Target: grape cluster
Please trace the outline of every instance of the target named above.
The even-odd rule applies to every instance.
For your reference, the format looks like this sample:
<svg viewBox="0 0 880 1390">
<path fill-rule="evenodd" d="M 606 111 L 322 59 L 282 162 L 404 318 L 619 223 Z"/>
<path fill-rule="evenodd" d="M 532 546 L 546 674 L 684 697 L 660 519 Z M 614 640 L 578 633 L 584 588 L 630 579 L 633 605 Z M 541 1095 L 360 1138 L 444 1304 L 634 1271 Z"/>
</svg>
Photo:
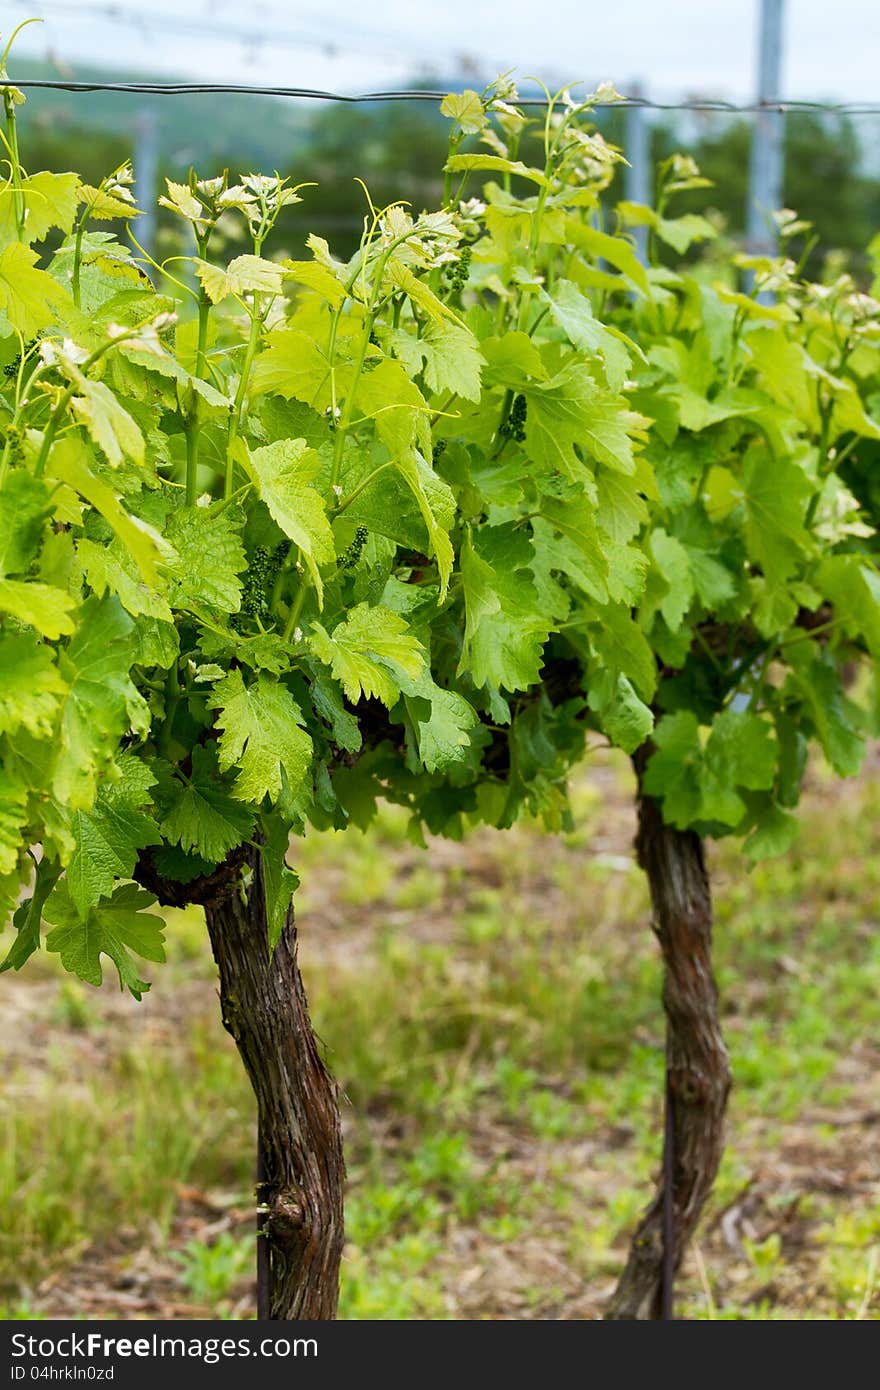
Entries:
<svg viewBox="0 0 880 1390">
<path fill-rule="evenodd" d="M 470 245 L 464 245 L 460 252 L 459 259 L 452 270 L 451 274 L 450 287 L 451 292 L 455 294 L 461 293 L 467 284 L 472 256 L 472 249 Z"/>
<path fill-rule="evenodd" d="M 279 570 L 290 550 L 290 542 L 286 541 L 273 548 L 257 547 L 252 554 L 248 570 L 243 580 L 240 617 L 263 618 L 268 614 L 272 589 Z"/>
<path fill-rule="evenodd" d="M 4 374 L 8 379 L 17 376 L 21 361 L 21 355 L 18 354 L 7 364 L 3 367 Z M 27 343 L 24 350 L 26 354 L 30 352 L 38 340 L 34 339 Z"/>
<path fill-rule="evenodd" d="M 436 463 L 446 450 L 448 441 L 445 439 L 440 439 L 433 444 L 433 458 Z"/>
<path fill-rule="evenodd" d="M 369 535 L 368 528 L 362 524 L 357 527 L 354 539 L 339 558 L 338 568 L 349 570 L 355 568 L 359 561 Z"/>
<path fill-rule="evenodd" d="M 500 433 L 519 442 L 525 442 L 525 424 L 527 417 L 527 401 L 523 394 L 517 394 L 513 401 L 511 409 L 507 418 L 500 427 Z"/>
</svg>

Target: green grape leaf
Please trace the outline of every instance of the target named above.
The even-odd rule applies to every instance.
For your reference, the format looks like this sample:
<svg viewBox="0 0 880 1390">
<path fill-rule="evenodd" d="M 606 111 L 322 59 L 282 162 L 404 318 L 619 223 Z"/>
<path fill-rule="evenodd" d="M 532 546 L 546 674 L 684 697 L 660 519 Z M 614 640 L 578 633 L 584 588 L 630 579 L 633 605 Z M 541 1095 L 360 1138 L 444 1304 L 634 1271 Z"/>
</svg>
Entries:
<svg viewBox="0 0 880 1390">
<path fill-rule="evenodd" d="M 158 581 L 157 562 L 160 556 L 159 539 L 153 528 L 127 512 L 114 491 L 91 471 L 88 447 L 74 436 L 55 441 L 50 451 L 47 471 L 49 476 L 65 483 L 99 512 L 116 534 L 121 544 L 134 560 L 147 584 L 153 587 Z"/>
<path fill-rule="evenodd" d="M 167 601 L 162 594 L 146 585 L 133 557 L 117 540 L 108 545 L 101 545 L 84 538 L 77 547 L 77 555 L 85 577 L 93 591 L 101 598 L 109 591 L 117 596 L 127 612 L 136 617 L 147 616 L 168 623 L 172 622 L 172 613 Z"/>
<path fill-rule="evenodd" d="M 425 383 L 431 391 L 449 391 L 465 399 L 478 402 L 481 395 L 480 372 L 484 360 L 476 340 L 470 331 L 456 324 L 430 323 L 420 337 L 402 329 L 389 331 L 386 339 L 409 373 L 414 376 L 423 370 Z"/>
<path fill-rule="evenodd" d="M 168 595 L 172 607 L 200 606 L 207 604 L 228 614 L 239 612 L 241 602 L 241 582 L 239 575 L 247 568 L 247 560 L 241 538 L 241 516 L 234 507 L 218 510 L 196 506 L 179 508 L 169 519 L 165 535 L 177 554 L 176 560 L 168 566 L 170 581 Z"/>
<path fill-rule="evenodd" d="M 17 866 L 22 848 L 21 839 L 21 832 L 27 818 L 28 787 L 0 767 L 0 874 L 4 875 L 12 872 Z"/>
<path fill-rule="evenodd" d="M 531 384 L 527 389 L 526 451 L 535 462 L 559 471 L 573 481 L 582 481 L 584 474 L 584 463 L 575 450 L 580 450 L 591 460 L 626 474 L 634 473 L 633 437 L 645 423 L 644 418 L 629 410 L 625 400 L 597 384 L 587 366 L 574 363 L 564 368 L 548 382 Z"/>
<path fill-rule="evenodd" d="M 37 553 L 42 539 L 45 522 L 51 510 L 49 495 L 44 483 L 23 470 L 16 470 L 7 477 L 0 492 L 0 577 L 27 573 Z"/>
<path fill-rule="evenodd" d="M 631 364 L 631 353 L 641 356 L 641 350 L 621 333 L 604 325 L 594 316 L 589 299 L 569 280 L 561 279 L 554 284 L 552 295 L 542 288 L 539 295 L 574 347 L 588 356 L 598 355 L 602 360 L 606 382 L 613 392 L 620 391 L 629 372 Z"/>
<path fill-rule="evenodd" d="M 127 457 L 140 466 L 144 464 L 145 448 L 143 436 L 136 423 L 104 382 L 92 381 L 77 373 L 76 381 L 82 394 L 72 397 L 70 403 L 71 410 L 85 426 L 94 443 L 102 450 L 112 467 L 118 468 Z"/>
<path fill-rule="evenodd" d="M 323 600 L 323 585 L 319 567 L 336 559 L 335 545 L 323 498 L 313 484 L 320 467 L 318 455 L 303 439 L 285 439 L 251 450 L 247 462 L 247 468 L 271 514 L 281 529 L 299 549 L 312 577 L 320 605 Z"/>
<path fill-rule="evenodd" d="M 346 752 L 358 752 L 362 745 L 362 737 L 357 719 L 345 709 L 339 689 L 333 681 L 320 668 L 316 668 L 314 678 L 310 684 L 310 693 L 315 710 L 331 727 L 333 740 Z"/>
<path fill-rule="evenodd" d="M 761 812 L 744 844 L 745 855 L 752 863 L 787 853 L 798 837 L 799 827 L 796 817 L 777 804 L 771 804 Z"/>
<path fill-rule="evenodd" d="M 161 827 L 166 839 L 212 863 L 220 863 L 229 852 L 251 836 L 253 829 L 253 814 L 240 800 L 233 799 L 212 774 L 216 761 L 203 747 L 193 750 L 190 779 L 187 785 L 177 781 Z"/>
<path fill-rule="evenodd" d="M 299 884 L 299 877 L 287 866 L 286 857 L 289 846 L 290 826 L 279 816 L 268 817 L 263 816 L 264 837 L 260 847 L 263 867 L 263 874 L 269 934 L 269 948 L 273 951 L 281 936 L 293 896 Z"/>
<path fill-rule="evenodd" d="M 379 698 L 389 709 L 397 702 L 404 680 L 419 680 L 425 669 L 425 652 L 404 618 L 387 608 L 360 603 L 328 634 L 320 623 L 313 622 L 309 645 L 316 657 L 331 669 L 334 678 L 340 682 L 347 698 L 354 704 L 361 698 Z"/>
<path fill-rule="evenodd" d="M 677 539 L 660 528 L 653 532 L 651 546 L 656 566 L 655 574 L 665 591 L 658 605 L 670 631 L 677 632 L 691 604 L 694 593 L 694 584 L 687 550 Z"/>
<path fill-rule="evenodd" d="M 24 340 L 30 340 L 42 329 L 53 324 L 57 313 L 73 305 L 69 295 L 47 272 L 36 267 L 37 254 L 16 240 L 0 252 L 0 310 L 4 311 L 12 327 L 20 332 Z"/>
<path fill-rule="evenodd" d="M 66 877 L 70 898 L 83 921 L 102 897 L 111 896 L 116 880 L 132 878 L 139 851 L 145 847 L 162 843 L 154 820 L 140 808 L 150 803 L 150 791 L 156 781 L 146 764 L 132 754 L 124 754 L 116 761 L 120 780 L 102 783 L 92 808 L 73 812 L 71 821 L 76 847 L 67 868 Z"/>
<path fill-rule="evenodd" d="M 864 736 L 856 725 L 854 706 L 845 697 L 840 676 L 835 669 L 819 660 L 815 660 L 792 673 L 786 686 L 803 699 L 825 754 L 834 770 L 841 776 L 852 776 L 859 770 L 865 750 Z"/>
<path fill-rule="evenodd" d="M 863 636 L 870 652 L 876 659 L 880 659 L 880 577 L 874 567 L 861 554 L 842 555 L 827 556 L 822 562 L 815 577 L 815 582 L 822 594 L 830 600 L 834 607 L 834 619 L 848 636 L 855 637 Z"/>
<path fill-rule="evenodd" d="M 699 818 L 702 802 L 701 774 L 702 770 L 702 752 L 696 715 L 690 709 L 665 715 L 658 721 L 653 734 L 655 749 L 647 764 L 643 779 L 643 789 L 649 795 L 662 801 L 663 817 L 667 823 L 678 828 L 688 828 Z"/>
<path fill-rule="evenodd" d="M 52 736 L 59 707 L 59 697 L 66 693 L 67 687 L 55 663 L 51 650 L 28 635 L 6 634 L 0 636 L 0 733 L 14 734 L 23 727 L 38 739 Z"/>
<path fill-rule="evenodd" d="M 121 990 L 127 988 L 138 1001 L 151 986 L 140 978 L 131 953 L 154 962 L 165 961 L 163 920 L 146 910 L 156 902 L 155 898 L 134 884 L 123 885 L 90 911 L 84 920 L 80 918 L 66 882 L 61 881 L 47 900 L 43 916 L 52 928 L 46 939 L 46 950 L 59 954 L 63 967 L 89 984 L 100 986 L 103 980 L 101 956 L 107 955 L 116 966 Z"/>
<path fill-rule="evenodd" d="M 284 684 L 262 672 L 251 685 L 246 687 L 240 670 L 235 670 L 215 686 L 212 706 L 220 711 L 216 722 L 222 732 L 219 744 L 219 766 L 222 772 L 238 768 L 233 790 L 235 798 L 259 805 L 265 796 L 277 802 L 285 777 L 292 796 L 296 794 L 307 777 L 312 759 L 312 741 L 301 726 L 303 721 L 300 709 Z"/>
<path fill-rule="evenodd" d="M 608 564 L 603 544 L 595 522 L 595 510 L 586 499 L 564 500 L 546 497 L 541 504 L 541 515 L 532 520 L 532 530 L 536 551 L 555 570 L 567 576 L 589 596 L 601 604 L 608 600 Z"/>
<path fill-rule="evenodd" d="M 609 671 L 627 675 L 644 701 L 651 702 L 657 687 L 657 666 L 653 652 L 641 628 L 632 616 L 628 606 L 610 603 L 597 614 L 597 625 L 591 632 L 591 642 L 597 656 Z"/>
<path fill-rule="evenodd" d="M 588 697 L 589 707 L 596 712 L 601 726 L 615 746 L 630 754 L 640 747 L 653 730 L 654 720 L 651 710 L 639 697 L 627 676 L 620 674 L 615 678 L 609 671 L 601 670 L 590 678 Z"/>
<path fill-rule="evenodd" d="M 59 589 L 42 583 L 0 579 L 0 613 L 6 613 L 24 624 L 30 625 L 51 641 L 74 632 L 73 612 L 76 604 L 71 596 Z"/>
<path fill-rule="evenodd" d="M 746 536 L 750 551 L 761 566 L 769 582 L 774 586 L 784 584 L 812 550 L 812 541 L 803 524 L 807 501 L 811 491 L 809 479 L 797 465 L 786 459 L 772 458 L 759 450 L 753 455 L 744 472 L 743 483 L 747 512 Z"/>
<path fill-rule="evenodd" d="M 774 785 L 778 755 L 778 746 L 774 728 L 768 721 L 747 710 L 739 711 L 728 708 L 717 715 L 713 722 L 705 753 L 707 766 L 723 781 L 733 786 L 753 790 L 768 790 Z"/>
<path fill-rule="evenodd" d="M 465 760 L 472 745 L 472 732 L 479 724 L 478 714 L 459 693 L 438 687 L 426 669 L 417 681 L 402 680 L 401 687 L 407 711 L 416 735 L 419 759 L 429 773 L 442 771 Z"/>
<path fill-rule="evenodd" d="M 97 784 L 110 767 L 120 737 L 132 724 L 142 703 L 128 675 L 133 656 L 131 641 L 133 623 L 116 599 L 90 597 L 79 610 L 77 627 L 67 647 L 58 653 L 59 670 L 68 687 L 62 703 L 60 728 L 54 763 L 53 788 L 57 799 L 71 810 L 89 809 L 94 802 Z"/>
<path fill-rule="evenodd" d="M 510 525 L 482 530 L 466 540 L 461 551 L 461 575 L 464 594 L 466 623 L 459 673 L 467 671 L 477 687 L 488 685 L 513 691 L 527 688 L 537 681 L 543 660 L 543 648 L 554 621 L 542 608 L 533 576 L 529 571 L 534 552 L 528 537 Z"/>
</svg>

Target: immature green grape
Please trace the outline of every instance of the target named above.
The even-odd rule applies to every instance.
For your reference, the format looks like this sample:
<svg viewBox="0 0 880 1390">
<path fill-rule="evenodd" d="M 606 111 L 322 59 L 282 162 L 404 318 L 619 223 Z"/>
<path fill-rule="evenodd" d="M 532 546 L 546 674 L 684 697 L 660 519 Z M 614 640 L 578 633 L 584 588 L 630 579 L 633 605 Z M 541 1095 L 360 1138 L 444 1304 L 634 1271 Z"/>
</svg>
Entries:
<svg viewBox="0 0 880 1390">
<path fill-rule="evenodd" d="M 458 261 L 451 270 L 450 289 L 453 294 L 460 294 L 466 286 L 468 280 L 472 255 L 472 249 L 470 245 L 466 245 L 461 248 Z"/>
<path fill-rule="evenodd" d="M 243 579 L 239 625 L 244 617 L 263 619 L 270 613 L 272 591 L 279 571 L 290 551 L 290 542 L 286 541 L 271 549 L 264 547 L 257 547 L 253 552 L 248 570 Z"/>
<path fill-rule="evenodd" d="M 519 394 L 514 398 L 509 415 L 500 428 L 501 434 L 514 439 L 518 442 L 524 442 L 526 437 L 525 432 L 525 425 L 527 417 L 527 402 L 524 395 Z"/>
<path fill-rule="evenodd" d="M 368 528 L 362 524 L 357 527 L 354 539 L 339 559 L 339 569 L 354 569 L 358 563 L 369 535 Z"/>
</svg>

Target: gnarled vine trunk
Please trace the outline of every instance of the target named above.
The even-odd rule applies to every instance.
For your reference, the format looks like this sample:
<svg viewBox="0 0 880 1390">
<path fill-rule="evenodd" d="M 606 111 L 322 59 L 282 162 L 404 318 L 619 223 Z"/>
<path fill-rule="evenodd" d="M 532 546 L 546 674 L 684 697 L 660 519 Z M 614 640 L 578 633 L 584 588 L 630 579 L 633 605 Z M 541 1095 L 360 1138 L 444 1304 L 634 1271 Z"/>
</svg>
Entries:
<svg viewBox="0 0 880 1390">
<path fill-rule="evenodd" d="M 670 1314 L 672 1276 L 678 1268 L 717 1173 L 723 1150 L 724 1117 L 731 1079 L 727 1053 L 721 1033 L 711 957 L 712 902 L 701 840 L 695 833 L 678 831 L 664 824 L 659 805 L 639 787 L 637 858 L 649 881 L 654 914 L 653 925 L 661 947 L 665 970 L 663 1001 L 667 1019 L 666 1072 L 667 1117 L 663 1171 L 658 1188 L 633 1237 L 626 1267 L 605 1316 L 610 1319 L 651 1319 Z M 636 773 L 640 775 L 643 763 L 636 757 Z"/>
<path fill-rule="evenodd" d="M 310 1022 L 307 1001 L 297 962 L 297 936 L 292 905 L 275 951 L 269 954 L 265 896 L 259 851 L 248 850 L 251 879 L 246 891 L 239 876 L 203 900 L 210 939 L 220 976 L 220 996 L 223 1024 L 235 1040 L 257 1100 L 259 1128 L 258 1192 L 263 1213 L 261 1241 L 266 1241 L 258 1263 L 258 1317 L 276 1320 L 328 1320 L 336 1316 L 343 1237 L 343 1194 L 344 1166 L 337 1089 L 320 1056 Z"/>
</svg>

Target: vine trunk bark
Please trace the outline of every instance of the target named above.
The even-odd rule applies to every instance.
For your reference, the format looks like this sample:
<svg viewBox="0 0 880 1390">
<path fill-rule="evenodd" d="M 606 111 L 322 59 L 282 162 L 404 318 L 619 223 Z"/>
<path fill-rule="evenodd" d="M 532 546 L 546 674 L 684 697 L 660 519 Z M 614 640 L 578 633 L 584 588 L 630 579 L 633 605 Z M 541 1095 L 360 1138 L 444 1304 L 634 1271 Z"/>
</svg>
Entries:
<svg viewBox="0 0 880 1390">
<path fill-rule="evenodd" d="M 250 879 L 246 889 L 239 875 L 204 904 L 209 935 L 220 978 L 220 997 L 223 1023 L 235 1041 L 256 1097 L 258 1113 L 258 1197 L 263 1217 L 260 1240 L 266 1243 L 258 1264 L 258 1318 L 275 1320 L 329 1320 L 336 1316 L 343 1237 L 343 1200 L 344 1166 L 337 1089 L 320 1056 L 310 1021 L 307 1001 L 297 962 L 297 935 L 292 905 L 274 952 L 269 952 L 265 894 L 259 850 L 249 850 Z"/>
<path fill-rule="evenodd" d="M 667 1020 L 666 1071 L 666 1118 L 663 1168 L 658 1188 L 633 1237 L 627 1263 L 606 1315 L 610 1319 L 655 1319 L 671 1313 L 671 1279 L 679 1267 L 717 1173 L 723 1150 L 724 1117 L 731 1081 L 728 1057 L 720 1029 L 717 994 L 711 961 L 712 902 L 702 843 L 696 833 L 679 831 L 664 824 L 659 805 L 641 790 L 642 763 L 636 758 L 636 771 L 640 781 L 636 846 L 638 861 L 648 878 L 653 906 L 653 923 L 664 961 L 663 1002 Z"/>
</svg>

